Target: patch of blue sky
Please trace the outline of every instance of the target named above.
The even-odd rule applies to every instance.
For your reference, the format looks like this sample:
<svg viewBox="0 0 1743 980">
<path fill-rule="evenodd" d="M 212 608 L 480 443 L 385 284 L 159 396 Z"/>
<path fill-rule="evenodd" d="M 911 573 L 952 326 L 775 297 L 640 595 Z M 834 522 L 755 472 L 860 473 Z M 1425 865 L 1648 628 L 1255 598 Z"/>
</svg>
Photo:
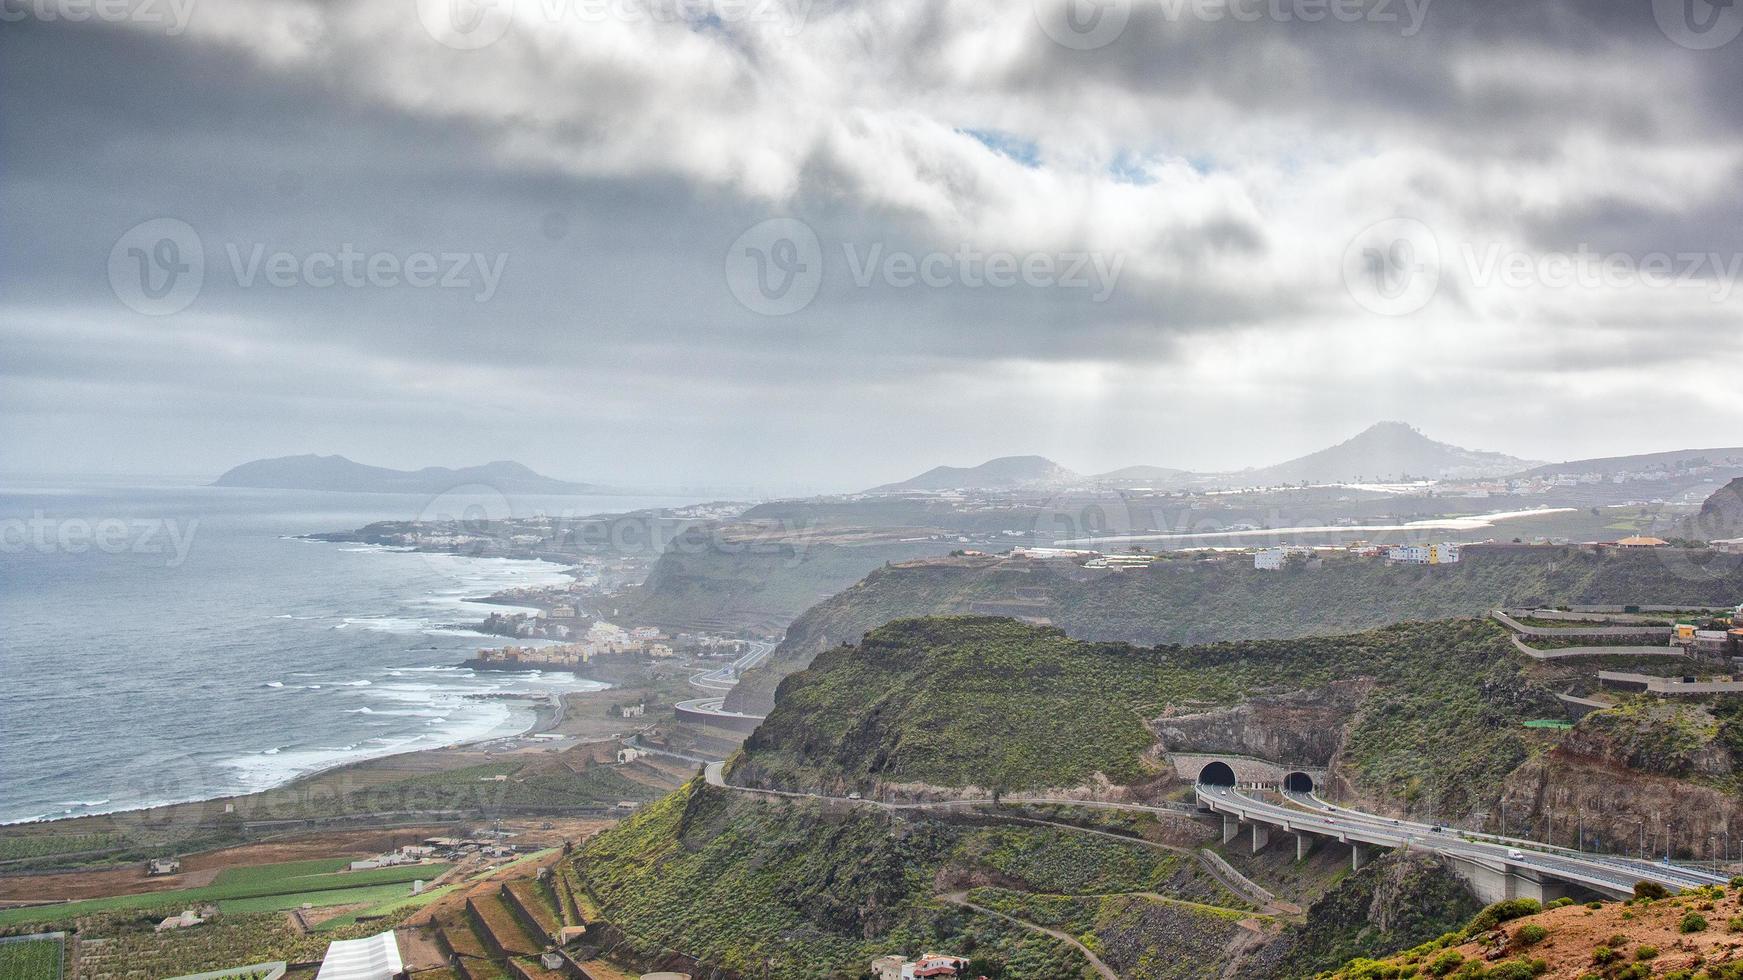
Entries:
<svg viewBox="0 0 1743 980">
<path fill-rule="evenodd" d="M 1041 166 L 1037 143 L 1003 131 L 963 128 L 958 131 L 975 139 L 994 152 L 1006 157 L 1024 166 L 1034 168 Z"/>
</svg>

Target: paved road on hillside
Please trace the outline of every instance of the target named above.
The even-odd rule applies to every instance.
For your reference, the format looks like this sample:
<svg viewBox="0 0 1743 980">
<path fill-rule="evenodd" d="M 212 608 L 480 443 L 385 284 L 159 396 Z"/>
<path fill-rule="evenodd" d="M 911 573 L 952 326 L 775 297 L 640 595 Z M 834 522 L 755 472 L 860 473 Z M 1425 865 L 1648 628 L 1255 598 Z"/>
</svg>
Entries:
<svg viewBox="0 0 1743 980">
<path fill-rule="evenodd" d="M 1726 883 L 1728 878 L 1695 869 L 1613 856 L 1585 854 L 1530 841 L 1514 840 L 1495 842 L 1462 838 L 1457 830 L 1436 830 L 1433 825 L 1402 821 L 1333 806 L 1313 797 L 1302 797 L 1299 804 L 1272 803 L 1247 796 L 1230 787 L 1199 786 L 1199 800 L 1214 809 L 1220 801 L 1268 821 L 1284 822 L 1322 836 L 1356 838 L 1372 846 L 1413 848 L 1494 865 L 1511 865 L 1536 871 L 1553 878 L 1607 886 L 1626 892 L 1639 880 L 1655 881 L 1674 889 Z M 929 802 L 901 803 L 734 786 L 724 781 L 722 762 L 705 766 L 705 780 L 711 786 L 766 796 L 816 800 L 894 810 L 984 806 L 995 802 L 986 797 Z M 1074 799 L 1066 796 L 1001 796 L 1007 803 L 1042 803 L 1155 812 L 1179 812 L 1178 808 Z M 1508 855 L 1513 849 L 1520 852 L 1518 859 Z"/>
<path fill-rule="evenodd" d="M 691 685 L 703 690 L 717 693 L 731 690 L 744 670 L 760 665 L 776 649 L 776 643 L 769 641 L 752 640 L 747 642 L 750 648 L 748 652 L 725 666 L 693 675 L 688 679 Z"/>
<path fill-rule="evenodd" d="M 1199 786 L 1199 798 L 1213 809 L 1225 804 L 1265 821 L 1285 822 L 1321 836 L 1352 837 L 1364 843 L 1382 847 L 1407 847 L 1455 857 L 1529 869 L 1556 879 L 1574 881 L 1590 886 L 1602 884 L 1626 892 L 1639 880 L 1655 881 L 1674 889 L 1724 883 L 1729 879 L 1694 869 L 1611 856 L 1585 854 L 1530 841 L 1495 842 L 1465 838 L 1453 829 L 1438 830 L 1432 825 L 1396 820 L 1333 806 L 1311 797 L 1298 804 L 1263 801 L 1231 787 Z"/>
</svg>

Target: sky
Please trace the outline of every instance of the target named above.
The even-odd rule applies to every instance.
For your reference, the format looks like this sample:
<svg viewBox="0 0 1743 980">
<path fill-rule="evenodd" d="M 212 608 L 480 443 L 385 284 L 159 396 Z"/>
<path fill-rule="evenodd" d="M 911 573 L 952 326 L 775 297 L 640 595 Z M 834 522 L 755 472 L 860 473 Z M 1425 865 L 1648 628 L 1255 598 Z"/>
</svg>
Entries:
<svg viewBox="0 0 1743 980">
<path fill-rule="evenodd" d="M 316 451 L 402 468 L 513 458 L 556 477 L 621 484 L 840 491 L 1006 454 L 1043 454 L 1084 473 L 1142 464 L 1208 470 L 1267 464 L 1339 442 L 1379 419 L 1403 419 L 1445 442 L 1547 460 L 1743 443 L 1743 202 L 1743 8 L 1690 0 L 951 0 L 222 0 L 3 0 L 0 16 L 0 473 L 216 473 L 248 459 Z"/>
</svg>

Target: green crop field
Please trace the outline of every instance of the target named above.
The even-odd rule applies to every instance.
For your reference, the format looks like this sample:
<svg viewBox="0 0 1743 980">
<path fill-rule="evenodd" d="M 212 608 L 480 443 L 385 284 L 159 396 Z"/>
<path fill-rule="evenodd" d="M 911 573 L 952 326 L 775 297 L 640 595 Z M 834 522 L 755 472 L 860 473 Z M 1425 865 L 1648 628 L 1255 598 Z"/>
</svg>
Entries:
<svg viewBox="0 0 1743 980">
<path fill-rule="evenodd" d="M 0 944 L 0 980 L 59 980 L 62 974 L 62 941 L 58 939 L 41 939 Z"/>
<path fill-rule="evenodd" d="M 363 903 L 377 904 L 397 898 L 410 898 L 410 883 L 390 883 L 385 884 L 339 889 L 326 889 L 226 900 L 217 903 L 220 911 L 226 913 L 288 910 L 307 904 L 317 907 Z"/>
<path fill-rule="evenodd" d="M 21 833 L 0 838 L 0 860 L 40 857 L 89 851 L 94 851 L 121 846 L 125 840 L 120 834 L 108 833 L 74 835 Z"/>
<path fill-rule="evenodd" d="M 430 881 L 451 866 L 446 864 L 407 865 L 352 872 L 334 871 L 348 863 L 342 860 L 289 862 L 226 870 L 208 887 L 128 895 L 0 911 L 0 925 L 62 921 L 96 912 L 141 909 L 165 909 L 174 911 L 206 903 L 219 903 L 222 911 L 258 911 L 291 908 L 304 903 L 324 905 L 387 901 L 392 891 L 409 895 L 409 883 L 419 879 Z"/>
<path fill-rule="evenodd" d="M 340 872 L 349 866 L 349 859 L 335 858 L 285 862 L 255 866 L 227 868 L 219 872 L 213 884 L 220 886 L 246 886 L 264 884 L 273 884 L 285 878 L 307 876 Z"/>
</svg>

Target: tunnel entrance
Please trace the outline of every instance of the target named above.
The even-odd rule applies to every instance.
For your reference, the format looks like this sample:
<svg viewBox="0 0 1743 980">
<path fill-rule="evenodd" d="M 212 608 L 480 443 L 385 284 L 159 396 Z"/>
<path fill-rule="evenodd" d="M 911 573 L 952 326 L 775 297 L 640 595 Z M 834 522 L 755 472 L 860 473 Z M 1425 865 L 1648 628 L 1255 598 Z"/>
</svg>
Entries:
<svg viewBox="0 0 1743 980">
<path fill-rule="evenodd" d="M 1283 789 L 1288 792 L 1297 793 L 1310 793 L 1315 789 L 1313 779 L 1306 773 L 1297 771 L 1289 773 L 1283 781 Z"/>
<path fill-rule="evenodd" d="M 1235 773 L 1228 764 L 1218 761 L 1213 761 L 1205 766 L 1201 771 L 1198 777 L 1198 784 L 1203 785 L 1232 787 L 1236 785 Z"/>
</svg>

